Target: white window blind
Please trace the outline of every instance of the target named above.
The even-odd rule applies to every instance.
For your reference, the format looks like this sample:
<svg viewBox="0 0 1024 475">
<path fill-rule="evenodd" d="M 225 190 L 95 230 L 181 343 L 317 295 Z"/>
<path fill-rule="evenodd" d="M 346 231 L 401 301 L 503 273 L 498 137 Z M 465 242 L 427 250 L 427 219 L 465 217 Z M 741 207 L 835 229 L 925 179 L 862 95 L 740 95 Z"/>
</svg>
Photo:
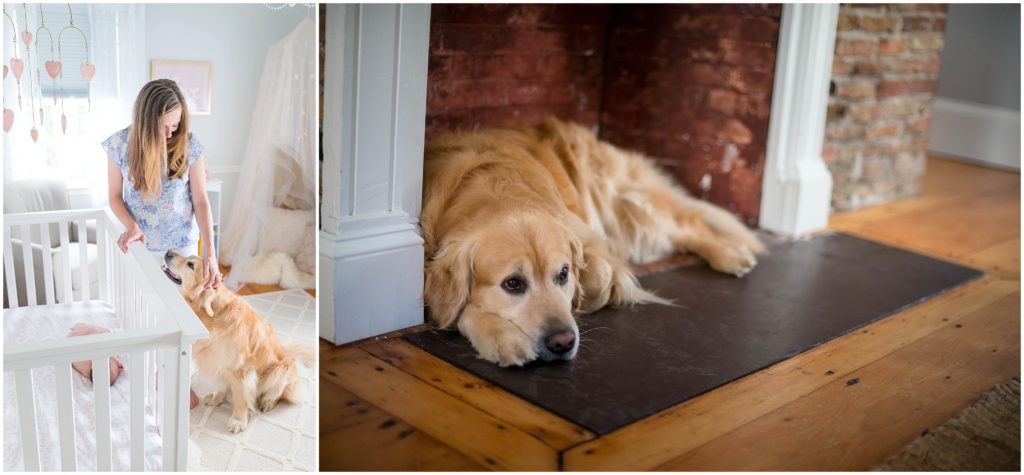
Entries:
<svg viewBox="0 0 1024 475">
<path fill-rule="evenodd" d="M 53 36 L 52 61 L 62 61 L 62 77 L 58 76 L 56 83 L 57 92 L 61 92 L 66 97 L 85 97 L 87 93 L 87 86 L 82 76 L 81 66 L 87 59 L 92 62 L 86 55 L 86 38 L 92 41 L 91 23 L 87 4 L 70 4 L 74 20 L 74 26 L 81 30 L 81 33 L 73 28 L 64 29 L 69 26 L 69 11 L 68 4 L 38 4 L 27 7 L 35 10 L 36 16 L 41 5 L 45 26 Z M 36 54 L 40 63 L 39 71 L 41 75 L 40 84 L 43 96 L 49 97 L 54 94 L 54 81 L 47 74 L 44 65 L 45 61 L 51 60 L 49 35 L 43 30 L 35 31 L 41 25 L 34 21 L 28 26 L 35 37 L 32 48 L 38 48 Z M 19 29 L 23 29 L 23 25 L 19 24 Z M 58 36 L 60 48 L 58 52 Z"/>
</svg>

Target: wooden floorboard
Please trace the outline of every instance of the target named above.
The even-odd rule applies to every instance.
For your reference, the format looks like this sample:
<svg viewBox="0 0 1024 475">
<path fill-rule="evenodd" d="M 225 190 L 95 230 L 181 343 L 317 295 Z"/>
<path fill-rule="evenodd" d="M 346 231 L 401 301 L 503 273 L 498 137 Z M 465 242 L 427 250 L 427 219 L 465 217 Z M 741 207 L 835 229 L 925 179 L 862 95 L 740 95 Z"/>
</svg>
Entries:
<svg viewBox="0 0 1024 475">
<path fill-rule="evenodd" d="M 941 424 L 993 385 L 1020 374 L 1020 175 L 932 157 L 918 197 L 831 216 L 830 228 L 982 269 L 986 276 L 862 329 L 599 438 L 510 394 L 389 335 L 338 347 L 321 342 L 321 469 L 411 470 L 548 469 L 614 470 L 869 469 L 896 452 L 925 429 Z"/>
<path fill-rule="evenodd" d="M 320 405 L 320 468 L 334 470 L 400 470 L 414 467 L 419 470 L 442 471 L 480 471 L 486 469 L 454 449 L 331 382 L 324 382 Z"/>
<path fill-rule="evenodd" d="M 320 361 L 320 378 L 337 385 L 368 402 L 409 423 L 418 429 L 454 448 L 482 466 L 500 470 L 556 470 L 558 466 L 558 452 L 531 435 L 406 373 L 400 369 L 357 347 L 348 347 L 328 359 Z M 328 470 L 332 467 L 321 465 L 322 469 Z"/>
<path fill-rule="evenodd" d="M 660 467 L 664 470 L 869 470 L 893 455 L 893 447 L 903 447 L 926 430 L 940 425 L 977 399 L 979 388 L 987 389 L 1020 374 L 1020 292 L 1015 292 L 918 341 L 850 373 L 811 393 Z"/>
</svg>

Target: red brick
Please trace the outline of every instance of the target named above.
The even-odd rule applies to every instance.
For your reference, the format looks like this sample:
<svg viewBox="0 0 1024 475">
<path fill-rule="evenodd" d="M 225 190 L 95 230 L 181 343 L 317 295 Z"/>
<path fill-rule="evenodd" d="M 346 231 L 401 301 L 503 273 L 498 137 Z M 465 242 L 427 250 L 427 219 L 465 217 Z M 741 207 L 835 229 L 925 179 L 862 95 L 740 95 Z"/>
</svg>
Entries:
<svg viewBox="0 0 1024 475">
<path fill-rule="evenodd" d="M 909 82 L 905 79 L 883 79 L 878 87 L 878 95 L 881 97 L 887 97 L 907 94 L 909 91 Z"/>
<path fill-rule="evenodd" d="M 852 72 L 853 68 L 852 62 L 850 61 L 838 58 L 834 58 L 833 62 L 832 71 L 832 76 L 844 76 L 849 74 Z"/>
<path fill-rule="evenodd" d="M 890 72 L 923 73 L 936 74 L 940 71 L 940 59 L 938 55 L 928 55 L 926 56 L 919 55 L 911 57 L 889 57 L 883 59 L 884 69 Z"/>
<path fill-rule="evenodd" d="M 907 14 L 902 17 L 903 25 L 902 30 L 906 32 L 932 31 L 934 21 L 935 17 L 921 15 Z"/>
<path fill-rule="evenodd" d="M 837 84 L 837 89 L 836 93 L 838 97 L 846 99 L 866 99 L 875 97 L 876 91 L 876 87 L 873 81 L 865 80 L 854 80 Z"/>
<path fill-rule="evenodd" d="M 899 22 L 897 17 L 893 15 L 876 15 L 866 14 L 861 16 L 860 20 L 861 30 L 871 33 L 893 32 L 897 31 L 899 27 Z"/>
<path fill-rule="evenodd" d="M 771 93 L 773 84 L 773 74 L 765 72 L 738 70 L 740 69 L 733 69 L 727 72 L 726 84 L 738 92 L 748 95 L 767 95 Z"/>
<path fill-rule="evenodd" d="M 848 107 L 844 104 L 839 103 L 835 103 L 829 105 L 827 109 L 826 119 L 829 121 L 839 120 L 846 116 L 847 111 Z"/>
<path fill-rule="evenodd" d="M 932 33 L 926 34 L 922 33 L 913 35 L 910 40 L 910 47 L 913 51 L 934 52 L 942 51 L 944 44 L 943 35 L 940 33 Z"/>
<path fill-rule="evenodd" d="M 947 20 L 945 17 L 936 17 L 932 26 L 932 30 L 936 32 L 945 32 L 946 28 Z"/>
<path fill-rule="evenodd" d="M 876 43 L 875 39 L 837 39 L 836 43 L 835 54 L 838 56 L 866 56 L 871 54 Z"/>
<path fill-rule="evenodd" d="M 902 132 L 903 127 L 901 123 L 892 122 L 890 123 L 874 125 L 867 128 L 865 132 L 865 140 L 875 140 L 883 137 L 887 137 L 897 135 Z"/>
<path fill-rule="evenodd" d="M 864 134 L 864 129 L 861 127 L 853 124 L 835 123 L 828 123 L 826 129 L 826 139 L 838 142 L 853 140 L 863 138 Z"/>
<path fill-rule="evenodd" d="M 860 60 L 855 63 L 851 74 L 861 76 L 876 76 L 885 70 L 884 64 L 878 61 L 866 60 Z"/>
<path fill-rule="evenodd" d="M 841 32 L 846 31 L 857 31 L 860 27 L 860 20 L 858 15 L 852 12 L 844 11 L 840 11 L 838 19 L 837 31 Z"/>
<path fill-rule="evenodd" d="M 822 157 L 827 164 L 834 163 L 838 157 L 838 150 L 836 147 L 826 144 L 822 150 Z"/>
<path fill-rule="evenodd" d="M 918 79 L 909 81 L 909 91 L 912 93 L 933 93 L 937 91 L 937 79 Z"/>
<path fill-rule="evenodd" d="M 724 139 L 729 142 L 742 145 L 749 144 L 754 139 L 751 130 L 742 122 L 736 119 L 728 119 L 725 123 L 721 131 L 721 134 Z"/>
<path fill-rule="evenodd" d="M 894 8 L 901 11 L 918 11 L 941 12 L 947 12 L 948 4 L 931 4 L 909 3 L 903 3 L 901 4 L 892 4 L 891 8 Z"/>
<path fill-rule="evenodd" d="M 907 130 L 918 133 L 925 133 L 929 131 L 931 127 L 931 120 L 930 116 L 925 116 L 909 121 L 907 124 Z"/>
<path fill-rule="evenodd" d="M 710 109 L 726 115 L 731 116 L 735 113 L 737 104 L 738 96 L 734 93 L 726 90 L 718 89 L 713 89 L 707 96 L 707 104 Z"/>
<path fill-rule="evenodd" d="M 882 38 L 879 44 L 878 51 L 879 55 L 887 55 L 905 53 L 908 49 L 908 40 L 904 37 L 892 37 L 888 38 Z"/>
<path fill-rule="evenodd" d="M 864 123 L 872 123 L 880 117 L 882 110 L 878 104 L 868 103 L 860 103 L 858 104 L 851 104 L 848 109 L 848 114 L 854 121 Z"/>
<path fill-rule="evenodd" d="M 727 63 L 734 65 L 741 66 L 745 69 L 761 71 L 773 72 L 775 67 L 776 49 L 775 45 L 768 45 L 744 43 L 727 39 L 719 39 L 717 44 L 722 53 L 722 60 Z"/>
</svg>

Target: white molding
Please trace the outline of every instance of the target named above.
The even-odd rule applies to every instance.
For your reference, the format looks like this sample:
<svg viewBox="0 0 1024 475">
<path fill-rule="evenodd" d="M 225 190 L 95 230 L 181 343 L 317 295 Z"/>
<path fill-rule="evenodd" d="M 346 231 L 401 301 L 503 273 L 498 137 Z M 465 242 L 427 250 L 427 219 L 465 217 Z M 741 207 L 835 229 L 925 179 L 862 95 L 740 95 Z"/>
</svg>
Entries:
<svg viewBox="0 0 1024 475">
<path fill-rule="evenodd" d="M 339 344 L 423 323 L 423 242 L 417 228 L 421 197 L 427 78 L 427 46 L 429 38 L 429 5 L 328 5 L 326 32 L 324 119 L 324 185 L 320 239 L 321 337 Z"/>
<path fill-rule="evenodd" d="M 783 8 L 780 30 L 768 136 L 759 223 L 761 228 L 787 236 L 797 236 L 827 228 L 832 187 L 831 175 L 821 155 L 839 8 L 838 4 L 785 4 Z"/>
<path fill-rule="evenodd" d="M 927 150 L 949 156 L 962 158 L 1001 168 L 1021 171 L 1021 111 L 983 104 L 940 97 L 935 97 L 932 113 L 932 126 Z"/>
</svg>

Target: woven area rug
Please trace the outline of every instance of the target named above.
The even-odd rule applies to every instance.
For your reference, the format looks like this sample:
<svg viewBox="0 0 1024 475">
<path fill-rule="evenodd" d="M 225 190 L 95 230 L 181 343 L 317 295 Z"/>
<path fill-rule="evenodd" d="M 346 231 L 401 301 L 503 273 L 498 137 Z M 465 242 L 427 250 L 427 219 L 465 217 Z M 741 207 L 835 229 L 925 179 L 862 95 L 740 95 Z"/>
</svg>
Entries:
<svg viewBox="0 0 1024 475">
<path fill-rule="evenodd" d="M 999 385 L 981 396 L 980 400 L 937 428 L 918 438 L 900 452 L 875 470 L 880 471 L 1019 471 L 1021 458 L 1020 443 L 1020 382 L 1018 378 Z"/>
<path fill-rule="evenodd" d="M 282 404 L 268 413 L 250 413 L 250 420 L 247 428 L 239 434 L 232 434 L 226 429 L 232 408 L 227 402 L 217 407 L 209 407 L 202 403 L 190 412 L 190 449 L 199 452 L 197 458 L 190 454 L 189 471 L 316 471 L 317 381 L 313 368 L 300 367 L 305 389 L 305 402 L 301 404 Z M 314 350 L 316 338 L 316 300 L 303 290 L 287 290 L 244 297 L 274 328 L 283 343 L 298 341 L 309 344 Z M 194 376 L 193 387 L 200 398 L 213 388 Z"/>
</svg>

